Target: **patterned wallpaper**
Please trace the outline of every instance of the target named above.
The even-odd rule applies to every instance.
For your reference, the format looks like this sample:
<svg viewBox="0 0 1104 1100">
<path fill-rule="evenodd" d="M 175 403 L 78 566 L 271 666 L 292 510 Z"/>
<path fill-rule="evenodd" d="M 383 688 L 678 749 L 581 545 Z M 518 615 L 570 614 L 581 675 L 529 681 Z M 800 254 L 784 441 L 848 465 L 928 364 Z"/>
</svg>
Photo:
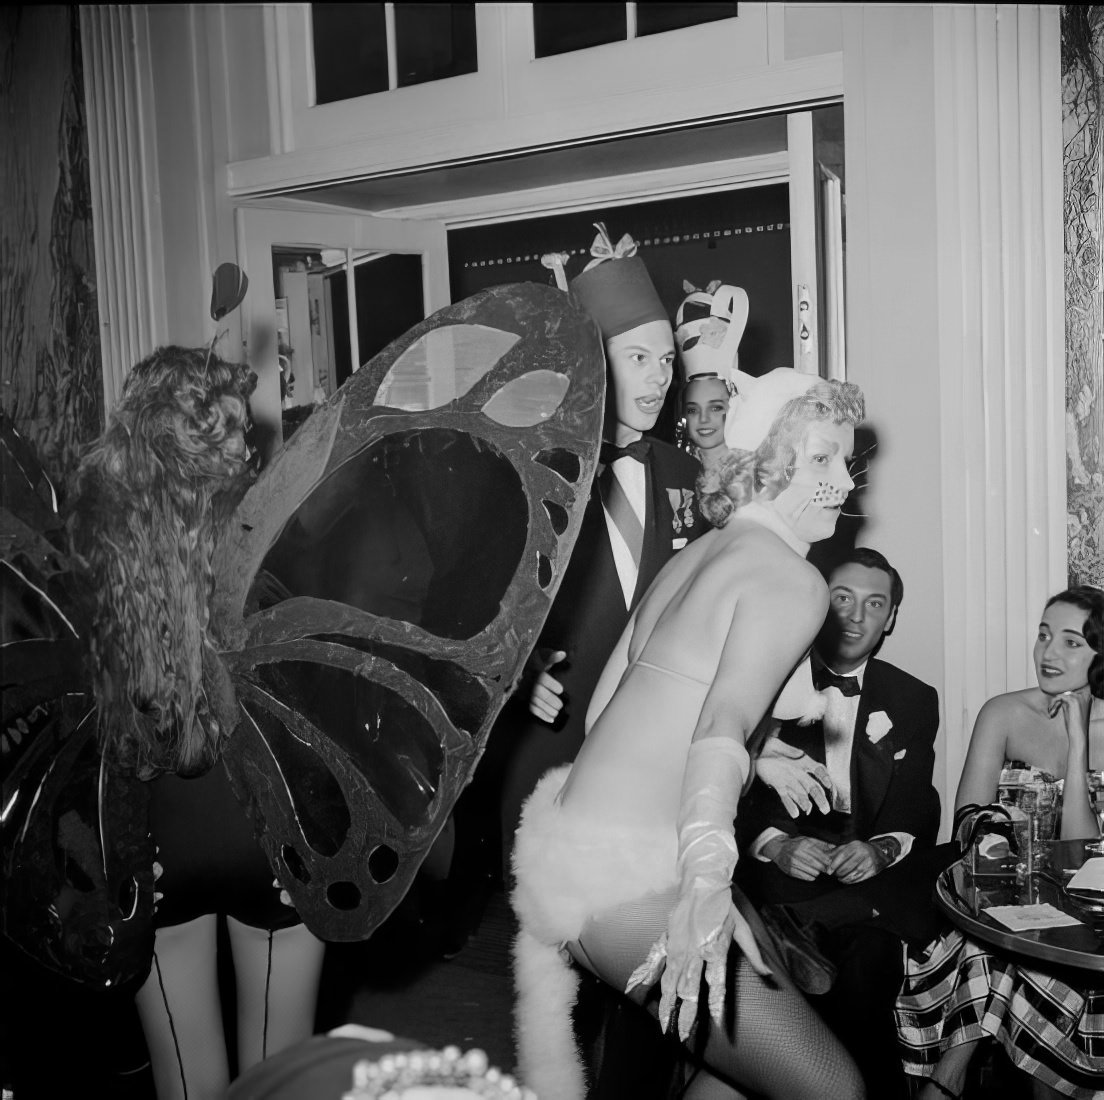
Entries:
<svg viewBox="0 0 1104 1100">
<path fill-rule="evenodd" d="M 0 147 L 5 153 L 0 159 L 0 406 L 33 445 L 57 484 L 73 468 L 80 446 L 98 435 L 103 425 L 103 389 L 100 357 L 87 140 L 78 15 L 74 5 L 8 5 L 0 8 Z"/>
<path fill-rule="evenodd" d="M 1061 9 L 1065 246 L 1067 522 L 1069 582 L 1104 585 L 1104 249 L 1102 211 L 1104 188 L 1104 5 L 1065 6 Z"/>
</svg>

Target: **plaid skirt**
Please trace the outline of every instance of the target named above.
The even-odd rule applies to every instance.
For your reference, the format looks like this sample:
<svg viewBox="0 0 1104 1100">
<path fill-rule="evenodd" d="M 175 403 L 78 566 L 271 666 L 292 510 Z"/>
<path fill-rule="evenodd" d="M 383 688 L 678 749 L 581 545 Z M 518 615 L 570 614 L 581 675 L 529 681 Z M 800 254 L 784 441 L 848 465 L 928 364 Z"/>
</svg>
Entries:
<svg viewBox="0 0 1104 1100">
<path fill-rule="evenodd" d="M 1053 968 L 1049 973 L 1019 965 L 952 930 L 924 949 L 905 949 L 905 976 L 896 1006 L 897 1027 L 906 1073 L 930 1076 L 945 1049 L 986 1038 L 997 1039 L 1016 1067 L 1065 1095 L 1082 1100 L 1104 1097 L 1104 989 L 1087 989 L 1059 978 Z"/>
</svg>

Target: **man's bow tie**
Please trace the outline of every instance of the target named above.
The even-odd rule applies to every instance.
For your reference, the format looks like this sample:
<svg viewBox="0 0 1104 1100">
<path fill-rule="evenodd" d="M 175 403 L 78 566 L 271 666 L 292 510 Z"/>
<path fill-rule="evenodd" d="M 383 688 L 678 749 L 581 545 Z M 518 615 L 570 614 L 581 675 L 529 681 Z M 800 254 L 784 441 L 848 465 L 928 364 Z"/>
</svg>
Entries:
<svg viewBox="0 0 1104 1100">
<path fill-rule="evenodd" d="M 858 678 L 852 675 L 839 675 L 827 668 L 820 668 L 815 671 L 814 680 L 816 689 L 822 691 L 830 687 L 836 687 L 844 697 L 858 696 L 862 691 Z"/>
<path fill-rule="evenodd" d="M 650 441 L 642 437 L 622 448 L 609 441 L 603 441 L 601 445 L 599 460 L 603 466 L 608 466 L 619 459 L 628 457 L 642 463 L 646 462 L 650 449 Z"/>
</svg>

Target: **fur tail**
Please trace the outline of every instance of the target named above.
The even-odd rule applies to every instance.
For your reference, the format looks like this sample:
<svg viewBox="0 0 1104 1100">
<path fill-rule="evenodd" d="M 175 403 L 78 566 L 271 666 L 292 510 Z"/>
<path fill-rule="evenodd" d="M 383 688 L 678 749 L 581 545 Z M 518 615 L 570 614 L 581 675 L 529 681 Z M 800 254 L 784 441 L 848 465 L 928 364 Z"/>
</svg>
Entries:
<svg viewBox="0 0 1104 1100">
<path fill-rule="evenodd" d="M 542 942 L 523 928 L 518 932 L 514 945 L 514 974 L 516 991 L 515 1024 L 519 1077 L 542 1100 L 584 1100 L 586 1088 L 582 1059 L 575 1040 L 571 1011 L 576 999 L 579 981 L 578 975 L 563 949 Z"/>
</svg>

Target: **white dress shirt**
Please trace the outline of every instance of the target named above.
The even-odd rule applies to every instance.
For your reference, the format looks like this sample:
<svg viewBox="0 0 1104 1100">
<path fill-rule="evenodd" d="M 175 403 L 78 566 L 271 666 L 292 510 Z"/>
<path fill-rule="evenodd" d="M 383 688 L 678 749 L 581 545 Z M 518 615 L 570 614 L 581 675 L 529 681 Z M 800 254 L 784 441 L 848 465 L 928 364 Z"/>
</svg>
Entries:
<svg viewBox="0 0 1104 1100">
<path fill-rule="evenodd" d="M 845 697 L 835 686 L 823 690 L 827 703 L 822 723 L 825 740 L 825 765 L 833 784 L 832 809 L 845 813 L 851 812 L 851 755 L 866 665 L 865 660 L 859 667 L 844 675 L 853 676 L 859 681 L 860 693 Z M 774 827 L 768 827 L 759 834 L 750 846 L 750 855 L 762 862 L 770 862 L 769 858 L 762 854 L 762 849 L 775 837 L 789 837 L 786 833 Z M 901 850 L 893 863 L 899 862 L 910 852 L 914 839 L 912 834 L 901 832 L 891 832 L 877 835 L 896 838 Z M 814 665 L 831 669 L 814 654 Z"/>
</svg>

